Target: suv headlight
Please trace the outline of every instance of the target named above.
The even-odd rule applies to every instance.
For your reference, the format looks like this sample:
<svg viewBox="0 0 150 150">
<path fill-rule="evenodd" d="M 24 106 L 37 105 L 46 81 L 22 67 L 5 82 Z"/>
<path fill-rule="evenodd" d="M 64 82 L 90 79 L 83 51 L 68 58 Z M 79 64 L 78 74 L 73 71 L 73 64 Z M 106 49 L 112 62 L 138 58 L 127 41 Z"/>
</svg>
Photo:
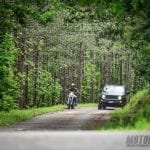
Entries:
<svg viewBox="0 0 150 150">
<path fill-rule="evenodd" d="M 121 100 L 123 98 L 120 96 L 118 96 L 118 100 Z"/>
<path fill-rule="evenodd" d="M 106 97 L 106 95 L 102 95 L 102 98 L 105 99 Z"/>
</svg>

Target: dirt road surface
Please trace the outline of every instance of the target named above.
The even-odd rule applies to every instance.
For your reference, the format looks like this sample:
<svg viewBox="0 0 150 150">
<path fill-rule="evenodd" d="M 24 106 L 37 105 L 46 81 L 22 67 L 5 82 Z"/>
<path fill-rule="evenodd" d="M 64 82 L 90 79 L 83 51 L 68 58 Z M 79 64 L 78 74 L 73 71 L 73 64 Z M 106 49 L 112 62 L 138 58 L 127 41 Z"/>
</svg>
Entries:
<svg viewBox="0 0 150 150">
<path fill-rule="evenodd" d="M 10 126 L 11 127 L 0 128 L 0 131 L 32 131 L 51 130 L 90 130 L 98 126 L 101 126 L 108 122 L 110 112 L 112 112 L 112 110 L 111 109 L 105 110 L 97 110 L 97 108 L 95 107 L 91 107 L 89 108 L 78 108 L 71 110 L 65 109 L 67 110 L 57 112 L 49 113 L 35 117 L 33 119 L 22 122 L 16 125 Z"/>
</svg>

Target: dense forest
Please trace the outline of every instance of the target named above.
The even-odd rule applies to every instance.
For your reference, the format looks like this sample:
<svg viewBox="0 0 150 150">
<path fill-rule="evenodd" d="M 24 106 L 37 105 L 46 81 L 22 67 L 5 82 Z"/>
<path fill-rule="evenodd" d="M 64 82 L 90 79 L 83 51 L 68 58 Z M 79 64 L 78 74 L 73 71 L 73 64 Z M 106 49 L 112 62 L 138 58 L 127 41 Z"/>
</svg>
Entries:
<svg viewBox="0 0 150 150">
<path fill-rule="evenodd" d="M 63 0 L 0 0 L 0 110 L 8 110 L 16 108 L 23 108 L 48 106 L 65 103 L 66 91 L 72 82 L 75 83 L 80 92 L 80 103 L 97 102 L 100 90 L 105 84 L 123 84 L 133 94 L 149 85 L 150 81 L 150 4 L 149 0 Z"/>
</svg>

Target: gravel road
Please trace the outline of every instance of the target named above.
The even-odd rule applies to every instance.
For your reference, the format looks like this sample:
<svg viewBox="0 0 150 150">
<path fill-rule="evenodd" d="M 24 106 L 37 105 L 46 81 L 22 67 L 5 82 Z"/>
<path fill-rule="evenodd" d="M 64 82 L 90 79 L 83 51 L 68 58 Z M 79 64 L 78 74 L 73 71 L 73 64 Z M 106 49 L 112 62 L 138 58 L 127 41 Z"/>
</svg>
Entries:
<svg viewBox="0 0 150 150">
<path fill-rule="evenodd" d="M 90 130 L 98 126 L 100 126 L 106 123 L 108 123 L 107 122 L 109 118 L 109 114 L 112 110 L 111 109 L 107 110 L 97 110 L 97 108 L 95 107 L 92 107 L 88 108 L 77 108 L 73 110 L 71 110 L 65 109 L 67 110 L 57 112 L 49 113 L 35 117 L 33 119 L 22 122 L 16 125 L 10 126 L 11 127 L 0 128 L 0 131 L 32 131 L 51 130 Z"/>
</svg>

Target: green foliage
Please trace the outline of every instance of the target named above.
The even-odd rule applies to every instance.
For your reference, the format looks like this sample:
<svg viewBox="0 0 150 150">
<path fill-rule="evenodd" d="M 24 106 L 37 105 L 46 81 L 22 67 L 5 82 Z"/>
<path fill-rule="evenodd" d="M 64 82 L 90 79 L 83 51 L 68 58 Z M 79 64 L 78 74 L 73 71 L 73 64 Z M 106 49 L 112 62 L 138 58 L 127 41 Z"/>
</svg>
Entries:
<svg viewBox="0 0 150 150">
<path fill-rule="evenodd" d="M 15 0 L 11 1 L 1 1 L 0 4 L 0 25 L 1 23 L 0 30 L 0 110 L 8 110 L 14 107 L 14 103 L 16 102 L 18 97 L 21 97 L 20 93 L 19 88 L 22 88 L 27 81 L 32 80 L 28 78 L 27 78 L 23 70 L 21 72 L 17 73 L 16 66 L 15 67 L 16 61 L 18 56 L 17 55 L 18 51 L 15 46 L 21 42 L 16 40 L 19 37 L 14 37 L 9 35 L 13 32 L 14 36 L 18 36 L 18 32 L 21 27 L 27 27 L 27 26 L 29 19 L 33 18 L 38 22 L 45 24 L 50 21 L 52 21 L 52 19 L 54 15 L 54 10 L 52 14 L 50 2 L 51 3 L 53 1 L 45 0 L 25 0 L 27 1 L 21 0 Z M 30 66 L 31 62 L 31 61 L 26 60 L 26 62 L 21 62 L 26 64 L 25 65 L 21 67 L 26 67 Z M 25 51 L 25 53 L 21 52 L 18 53 L 22 53 L 22 57 L 26 57 L 28 52 Z M 20 82 L 18 78 L 17 80 L 17 75 L 21 80 Z M 25 46 L 22 42 L 21 44 L 22 44 L 24 48 Z M 20 51 L 23 51 L 21 46 Z M 15 40 L 16 44 L 16 45 L 14 43 Z"/>
<path fill-rule="evenodd" d="M 40 98 L 44 97 L 44 98 L 39 104 L 39 106 L 48 106 L 52 105 L 53 101 L 54 101 L 54 102 L 53 106 L 54 104 L 58 104 L 60 93 L 62 90 L 62 88 L 60 84 L 52 78 L 51 74 L 45 70 L 41 70 L 40 72 L 39 81 L 38 80 L 39 84 L 38 82 L 39 87 L 38 89 L 39 97 L 42 97 Z"/>
<path fill-rule="evenodd" d="M 82 100 L 87 102 L 96 101 L 93 99 L 92 101 L 90 95 L 91 95 L 90 90 L 92 87 L 91 87 L 93 84 L 94 88 L 95 89 L 99 89 L 99 84 L 97 82 L 100 77 L 100 74 L 97 70 L 96 64 L 94 64 L 90 62 L 86 61 L 88 62 L 85 62 L 84 75 L 81 89 L 82 93 Z"/>
<path fill-rule="evenodd" d="M 47 22 L 51 21 L 53 17 L 53 14 L 50 7 L 50 1 L 48 0 L 40 0 L 42 1 L 36 0 L 32 0 L 34 1 L 28 0 L 27 1 L 21 0 L 16 0 L 12 1 L 2 1 L 0 7 L 0 25 L 1 23 L 0 37 L 1 39 L 6 32 L 10 32 L 13 30 L 11 29 L 18 30 L 18 27 L 26 25 L 28 16 L 33 16 L 31 17 L 39 21 L 44 24 Z"/>
<path fill-rule="evenodd" d="M 133 8 L 136 13 L 138 12 L 139 14 L 139 11 L 142 11 L 147 14 L 149 14 L 150 12 L 149 7 L 150 9 L 150 5 L 149 0 L 132 0 L 131 5 L 132 3 Z M 140 13 L 141 13 L 142 12 L 140 12 Z"/>
<path fill-rule="evenodd" d="M 13 108 L 15 101 L 14 101 L 17 97 L 19 93 L 19 91 L 17 87 L 17 83 L 15 79 L 14 72 L 15 68 L 14 67 L 15 61 L 17 57 L 17 49 L 15 47 L 13 39 L 11 35 L 10 34 L 6 34 L 4 38 L 2 43 L 0 45 L 0 110 L 10 110 L 8 109 Z"/>
<path fill-rule="evenodd" d="M 115 2 L 117 3 L 112 3 L 110 7 L 111 7 L 112 13 L 119 19 L 123 18 L 126 14 L 125 10 L 124 9 L 124 8 L 121 3 L 119 3 Z"/>
<path fill-rule="evenodd" d="M 78 74 L 78 71 L 84 71 L 81 89 L 84 101 L 96 101 L 91 99 L 92 89 L 99 89 L 100 85 L 100 62 L 99 58 L 100 52 L 110 53 L 114 50 L 115 52 L 121 49 L 126 48 L 134 54 L 133 65 L 135 68 L 130 71 L 132 72 L 137 71 L 140 76 L 144 77 L 149 83 L 150 70 L 149 64 L 150 60 L 149 56 L 149 37 L 150 33 L 149 26 L 149 19 L 148 15 L 149 11 L 149 5 L 148 0 L 112 0 L 54 0 L 15 0 L 13 1 L 3 1 L 0 6 L 0 56 L 0 94 L 1 104 L 0 108 L 7 110 L 10 108 L 14 107 L 14 103 L 19 95 L 19 101 L 21 102 L 27 100 L 32 107 L 34 93 L 36 96 L 37 106 L 47 106 L 56 104 L 59 100 L 60 93 L 62 89 L 61 85 L 58 80 L 62 83 L 63 87 L 66 87 L 70 80 L 77 80 L 81 79 Z M 17 56 L 17 50 L 15 47 L 13 38 L 5 33 L 14 33 L 16 40 L 16 46 L 20 48 L 19 56 Z M 86 56 L 90 60 L 84 61 L 84 54 L 88 51 L 94 51 Z M 39 22 L 45 25 L 47 23 L 55 20 L 54 24 L 50 24 L 47 26 L 42 26 L 38 24 Z M 79 68 L 83 61 L 85 64 L 84 69 L 79 70 Z M 118 77 L 114 72 L 113 78 L 117 81 Z M 16 62 L 16 57 L 22 63 Z M 66 4 L 59 5 L 59 1 Z M 22 90 L 20 96 L 18 88 Z M 18 29 L 24 30 L 22 32 L 18 32 Z M 122 60 L 124 58 L 116 59 L 116 61 Z M 93 65 L 92 60 L 96 60 Z M 25 88 L 28 95 L 25 94 Z M 68 81 L 63 82 L 64 79 Z M 60 7 L 58 13 L 58 7 Z M 25 27 L 21 29 L 21 26 Z M 134 61 L 138 59 L 138 62 Z M 79 64 L 78 61 L 82 61 Z M 16 79 L 18 75 L 19 79 Z"/>
<path fill-rule="evenodd" d="M 91 6 L 92 5 L 97 6 L 101 5 L 99 6 L 105 5 L 113 1 L 111 0 L 60 0 L 63 2 L 66 4 L 67 4 L 71 6 L 79 5 L 82 6 Z"/>
<path fill-rule="evenodd" d="M 135 128 L 141 126 L 142 122 L 145 122 L 142 127 L 140 127 L 144 129 L 147 128 L 147 124 L 150 124 L 150 100 L 150 93 L 149 89 L 147 89 L 139 92 L 134 96 L 133 96 L 131 100 L 124 109 L 119 109 L 115 111 L 111 114 L 110 124 L 108 128 L 121 128 L 119 127 L 126 128 Z M 146 123 L 146 128 L 145 126 L 144 126 Z"/>
<path fill-rule="evenodd" d="M 135 65 L 136 66 L 136 70 L 139 72 L 140 76 L 144 77 L 148 82 L 150 82 L 149 77 L 148 77 L 150 73 L 149 68 L 150 63 L 149 62 L 150 59 L 149 54 L 150 47 L 149 46 L 149 22 L 147 18 L 139 16 L 134 16 L 134 18 L 129 18 L 128 19 L 129 22 L 127 24 L 124 29 L 124 39 L 128 48 L 131 49 L 132 53 L 134 54 L 138 61 Z M 130 20 L 132 19 L 132 21 Z"/>
<path fill-rule="evenodd" d="M 48 12 L 43 12 L 45 13 L 41 14 L 39 19 L 42 24 L 46 24 L 48 22 L 52 21 L 53 19 L 54 14 L 50 11 L 46 11 Z"/>
<path fill-rule="evenodd" d="M 145 43 L 145 45 L 143 47 L 142 56 L 142 60 L 140 65 L 139 68 L 140 75 L 145 77 L 145 78 L 150 84 L 150 43 Z"/>
</svg>

